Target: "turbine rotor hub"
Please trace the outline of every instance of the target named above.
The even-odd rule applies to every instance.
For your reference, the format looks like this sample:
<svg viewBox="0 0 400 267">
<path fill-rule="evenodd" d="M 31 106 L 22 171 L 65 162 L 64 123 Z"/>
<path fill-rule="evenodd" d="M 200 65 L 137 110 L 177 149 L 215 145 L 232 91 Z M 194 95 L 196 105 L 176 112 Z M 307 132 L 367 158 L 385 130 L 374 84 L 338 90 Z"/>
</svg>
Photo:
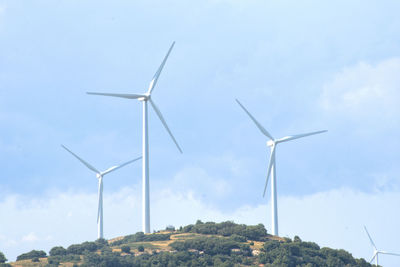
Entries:
<svg viewBox="0 0 400 267">
<path fill-rule="evenodd" d="M 151 97 L 149 95 L 145 95 L 142 97 L 138 98 L 139 101 L 146 101 Z"/>
<path fill-rule="evenodd" d="M 268 141 L 267 142 L 267 146 L 272 147 L 275 145 L 275 141 L 274 140 L 270 140 Z"/>
</svg>

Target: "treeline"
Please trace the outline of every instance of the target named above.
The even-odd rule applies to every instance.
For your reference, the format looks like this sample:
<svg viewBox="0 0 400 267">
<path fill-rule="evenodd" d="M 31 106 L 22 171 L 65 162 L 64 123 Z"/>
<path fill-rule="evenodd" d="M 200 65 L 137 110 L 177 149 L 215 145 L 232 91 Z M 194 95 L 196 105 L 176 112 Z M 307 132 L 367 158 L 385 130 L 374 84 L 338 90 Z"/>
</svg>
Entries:
<svg viewBox="0 0 400 267">
<path fill-rule="evenodd" d="M 254 226 L 249 226 L 242 224 L 236 224 L 232 221 L 220 222 L 222 223 L 208 222 L 204 223 L 199 220 L 194 224 L 188 225 L 179 230 L 184 233 L 195 233 L 209 235 L 215 235 L 230 236 L 235 235 L 244 237 L 248 240 L 261 241 L 265 241 L 268 237 L 267 231 L 262 223 Z"/>
<path fill-rule="evenodd" d="M 301 266 L 310 267 L 314 266 L 329 267 L 339 266 L 346 267 L 355 266 L 362 267 L 373 266 L 362 259 L 356 259 L 348 252 L 344 250 L 339 250 L 323 247 L 325 248 L 320 248 L 316 243 L 310 242 L 304 242 L 297 236 L 292 240 L 288 239 L 284 242 L 273 241 L 271 240 L 265 242 L 258 257 L 261 264 L 265 264 L 265 266 Z"/>
<path fill-rule="evenodd" d="M 103 239 L 72 245 L 66 248 L 59 246 L 51 248 L 48 255 L 43 251 L 33 251 L 19 255 L 17 260 L 29 259 L 33 262 L 38 262 L 41 257 L 40 266 L 57 267 L 60 263 L 69 262 L 72 266 L 93 267 L 123 267 L 158 266 L 162 267 L 181 266 L 256 266 L 261 264 L 268 267 L 274 266 L 295 267 L 368 267 L 372 266 L 363 259 L 356 259 L 349 253 L 343 250 L 338 250 L 327 248 L 320 248 L 317 244 L 310 242 L 303 242 L 298 236 L 292 240 L 288 238 L 281 239 L 277 238 L 271 239 L 263 225 L 248 226 L 231 222 L 214 223 L 198 221 L 194 224 L 183 227 L 176 231 L 148 234 L 136 233 L 110 243 Z M 170 241 L 172 235 L 177 235 L 172 239 L 177 239 L 161 249 L 150 242 Z M 2 257 L 7 259 L 0 252 L 0 267 Z"/>
<path fill-rule="evenodd" d="M 139 242 L 146 242 L 161 241 L 170 240 L 170 237 L 172 233 L 164 234 L 158 234 L 160 233 L 154 234 L 146 234 L 146 235 L 142 232 L 138 232 L 138 233 L 131 235 L 125 236 L 123 239 L 115 241 L 111 244 L 116 245 L 118 245 L 130 243 Z"/>
<path fill-rule="evenodd" d="M 182 241 L 176 241 L 170 244 L 170 247 L 177 251 L 189 251 L 197 253 L 201 253 L 213 256 L 216 255 L 231 255 L 233 254 L 247 256 L 251 256 L 251 250 L 249 244 L 239 242 L 231 238 L 223 238 L 212 236 L 211 237 L 206 236 L 202 236 Z"/>
</svg>

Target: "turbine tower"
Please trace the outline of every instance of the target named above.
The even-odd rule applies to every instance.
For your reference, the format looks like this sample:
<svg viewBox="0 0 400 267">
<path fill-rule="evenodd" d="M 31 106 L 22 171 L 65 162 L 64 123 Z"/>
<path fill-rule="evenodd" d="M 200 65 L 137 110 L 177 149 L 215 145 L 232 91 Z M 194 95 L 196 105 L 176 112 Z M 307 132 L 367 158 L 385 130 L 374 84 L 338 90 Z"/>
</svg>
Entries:
<svg viewBox="0 0 400 267">
<path fill-rule="evenodd" d="M 142 196 L 143 200 L 142 202 L 143 206 L 142 213 L 142 228 L 144 233 L 150 233 L 150 213 L 149 180 L 149 154 L 148 131 L 148 110 L 147 103 L 149 102 L 159 118 L 161 122 L 172 139 L 181 154 L 182 151 L 173 135 L 168 126 L 164 118 L 159 109 L 154 102 L 151 97 L 153 90 L 157 83 L 158 79 L 170 53 L 174 46 L 175 42 L 173 42 L 161 64 L 150 82 L 147 92 L 143 94 L 124 94 L 104 93 L 100 93 L 88 92 L 87 94 L 93 95 L 97 95 L 117 97 L 131 99 L 136 99 L 142 102 L 143 106 L 143 140 L 142 147 L 143 151 L 142 180 L 143 187 L 142 188 L 143 191 Z"/>
<path fill-rule="evenodd" d="M 384 251 L 382 251 L 378 250 L 371 237 L 366 227 L 365 225 L 364 228 L 367 234 L 371 244 L 373 248 L 373 256 L 370 261 L 371 264 L 375 258 L 375 265 L 378 266 L 378 255 L 381 254 L 385 254 L 389 255 L 400 256 L 400 254 L 392 253 Z"/>
<path fill-rule="evenodd" d="M 278 218 L 277 195 L 276 170 L 276 161 L 275 156 L 276 146 L 280 143 L 285 142 L 304 137 L 321 133 L 326 132 L 326 130 L 314 132 L 283 137 L 284 138 L 275 139 L 250 113 L 236 98 L 237 102 L 241 107 L 247 114 L 256 125 L 262 133 L 270 139 L 267 144 L 271 149 L 270 161 L 269 162 L 267 174 L 266 181 L 263 193 L 264 198 L 270 175 L 271 177 L 271 189 L 272 221 L 272 234 L 278 236 Z"/>
<path fill-rule="evenodd" d="M 132 160 L 122 164 L 118 166 L 114 166 L 109 168 L 103 172 L 99 171 L 87 162 L 85 161 L 66 147 L 64 145 L 60 145 L 70 153 L 88 168 L 96 173 L 96 177 L 98 178 L 98 210 L 97 214 L 98 234 L 98 239 L 103 238 L 103 176 L 109 173 L 125 166 L 131 163 L 140 159 L 141 157 Z"/>
</svg>

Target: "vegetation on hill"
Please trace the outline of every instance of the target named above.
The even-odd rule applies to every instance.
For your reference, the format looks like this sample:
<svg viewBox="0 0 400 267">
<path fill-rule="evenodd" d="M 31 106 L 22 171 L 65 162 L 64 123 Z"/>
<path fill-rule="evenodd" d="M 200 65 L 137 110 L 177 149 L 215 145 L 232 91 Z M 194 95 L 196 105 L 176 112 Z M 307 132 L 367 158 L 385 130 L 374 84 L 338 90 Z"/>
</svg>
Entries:
<svg viewBox="0 0 400 267">
<path fill-rule="evenodd" d="M 22 254 L 17 257 L 17 261 L 28 259 L 33 259 L 46 257 L 47 256 L 46 252 L 42 251 L 33 250 L 27 253 Z"/>
<path fill-rule="evenodd" d="M 189 225 L 182 228 L 181 231 L 185 233 L 189 232 L 191 233 L 195 233 L 209 235 L 220 235 L 225 237 L 235 235 L 244 237 L 249 240 L 262 241 L 266 240 L 268 237 L 267 232 L 264 225 L 260 224 L 253 226 L 249 226 L 242 224 L 235 224 L 234 222 L 230 221 L 220 223 L 208 222 L 204 223 L 199 220 L 193 225 Z"/>
<path fill-rule="evenodd" d="M 0 267 L 5 266 L 6 266 L 8 265 L 4 263 L 8 260 L 7 259 L 4 254 L 0 251 Z"/>
<path fill-rule="evenodd" d="M 250 266 L 325 267 L 367 267 L 372 266 L 363 259 L 356 259 L 349 253 L 343 250 L 338 250 L 327 248 L 320 248 L 317 244 L 310 242 L 304 242 L 297 236 L 293 240 L 269 235 L 263 225 L 248 226 L 231 222 L 214 223 L 197 221 L 195 224 L 182 227 L 178 230 L 174 230 L 169 226 L 168 230 L 150 234 L 139 233 L 107 241 L 103 239 L 72 245 L 67 248 L 58 246 L 51 249 L 48 257 L 44 251 L 33 251 L 19 255 L 16 262 L 10 265 L 15 266 L 76 266 L 87 267 L 102 266 L 107 267 L 166 266 Z"/>
</svg>

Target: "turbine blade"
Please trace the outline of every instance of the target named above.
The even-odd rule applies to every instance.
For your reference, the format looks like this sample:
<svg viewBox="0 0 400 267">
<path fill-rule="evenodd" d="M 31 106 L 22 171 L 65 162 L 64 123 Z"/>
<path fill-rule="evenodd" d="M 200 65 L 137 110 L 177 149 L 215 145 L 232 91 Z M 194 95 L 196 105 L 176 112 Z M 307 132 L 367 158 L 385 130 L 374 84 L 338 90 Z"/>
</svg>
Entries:
<svg viewBox="0 0 400 267">
<path fill-rule="evenodd" d="M 61 146 L 75 157 L 80 161 L 88 168 L 96 173 L 100 174 L 100 171 L 99 171 L 87 162 L 85 161 L 70 150 L 66 147 L 63 145 L 61 145 Z"/>
<path fill-rule="evenodd" d="M 371 244 L 375 249 L 376 250 L 377 250 L 376 246 L 373 241 L 365 225 L 364 228 L 367 234 Z"/>
<path fill-rule="evenodd" d="M 295 135 L 289 136 L 284 137 L 276 140 L 277 143 L 289 141 L 296 139 L 301 138 L 308 136 L 322 133 L 327 132 L 327 130 L 322 130 L 324 131 L 319 131 L 308 133 Z"/>
<path fill-rule="evenodd" d="M 150 83 L 148 91 L 148 94 L 151 94 L 157 82 L 160 75 L 167 60 L 172 49 L 173 49 L 175 42 L 173 42 L 167 53 L 158 69 L 154 75 L 153 78 Z"/>
<path fill-rule="evenodd" d="M 160 111 L 150 97 L 149 99 L 151 104 L 157 115 L 161 121 L 167 131 L 175 144 L 180 152 L 181 153 L 183 153 L 180 147 L 177 142 L 172 133 L 167 125 L 167 124 Z"/>
<path fill-rule="evenodd" d="M 134 159 L 117 166 L 114 166 L 102 172 L 101 175 L 104 175 L 114 171 L 125 166 L 138 160 L 142 158 L 143 157 L 139 157 L 135 159 Z"/>
<path fill-rule="evenodd" d="M 274 139 L 270 133 L 254 118 L 246 108 L 242 105 L 238 99 L 236 99 L 237 102 L 248 115 L 253 121 L 263 134 L 270 138 L 271 140 L 275 140 Z"/>
<path fill-rule="evenodd" d="M 137 99 L 142 97 L 146 97 L 145 95 L 139 94 L 124 94 L 106 93 L 101 93 L 91 92 L 87 92 L 87 94 L 91 95 L 95 95 L 108 96 L 124 98 L 131 99 Z"/>
<path fill-rule="evenodd" d="M 263 193 L 263 198 L 265 195 L 268 184 L 270 175 L 272 168 L 272 167 L 275 163 L 275 146 L 273 146 L 271 152 L 271 153 L 268 169 L 267 174 L 266 181 Z"/>
<path fill-rule="evenodd" d="M 102 177 L 100 177 L 99 180 L 98 198 L 98 207 L 97 222 L 99 222 L 100 218 L 101 211 L 102 207 L 102 198 L 103 188 L 103 184 Z"/>
<path fill-rule="evenodd" d="M 400 256 L 400 254 L 394 253 L 383 251 L 379 251 L 379 253 L 389 255 Z"/>
</svg>

